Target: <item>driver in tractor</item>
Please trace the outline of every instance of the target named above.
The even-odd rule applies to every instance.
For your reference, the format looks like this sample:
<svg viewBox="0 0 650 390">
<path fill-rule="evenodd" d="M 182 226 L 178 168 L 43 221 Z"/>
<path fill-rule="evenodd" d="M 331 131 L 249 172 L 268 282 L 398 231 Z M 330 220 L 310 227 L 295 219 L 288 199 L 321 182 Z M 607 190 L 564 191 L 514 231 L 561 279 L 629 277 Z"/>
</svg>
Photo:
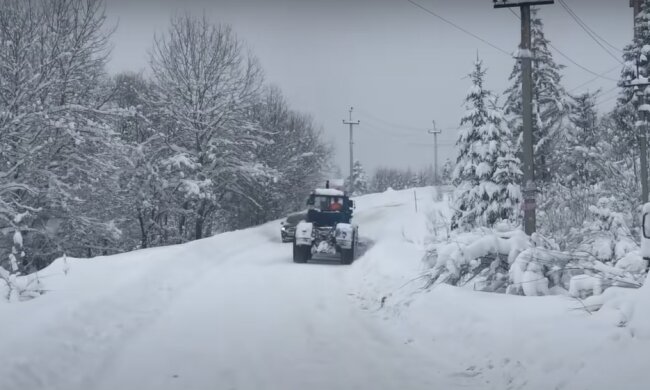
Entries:
<svg viewBox="0 0 650 390">
<path fill-rule="evenodd" d="M 330 205 L 329 204 L 328 211 L 334 211 L 336 212 L 341 211 L 342 207 L 342 205 L 338 197 L 335 197 Z"/>
</svg>

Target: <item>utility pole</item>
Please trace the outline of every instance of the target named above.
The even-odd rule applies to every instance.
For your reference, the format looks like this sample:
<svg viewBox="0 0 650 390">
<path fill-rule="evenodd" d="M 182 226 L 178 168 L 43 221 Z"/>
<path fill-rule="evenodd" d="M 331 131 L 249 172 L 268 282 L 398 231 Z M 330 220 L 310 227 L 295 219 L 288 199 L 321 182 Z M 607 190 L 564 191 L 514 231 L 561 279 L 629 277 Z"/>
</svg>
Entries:
<svg viewBox="0 0 650 390">
<path fill-rule="evenodd" d="M 352 121 L 352 115 L 353 107 L 350 107 L 349 114 L 349 121 L 343 120 L 343 124 L 349 124 L 349 138 L 350 154 L 349 179 L 348 188 L 350 197 L 354 193 L 353 172 L 353 167 L 354 163 L 353 154 L 353 126 L 361 124 L 359 120 L 355 122 Z"/>
<path fill-rule="evenodd" d="M 438 185 L 439 183 L 438 168 L 438 152 L 437 135 L 441 133 L 441 129 L 437 129 L 435 121 L 432 121 L 433 125 L 433 129 L 428 129 L 428 134 L 433 134 L 434 138 L 434 185 Z"/>
<path fill-rule="evenodd" d="M 641 200 L 642 204 L 648 203 L 648 171 L 647 148 L 647 138 L 646 134 L 647 130 L 646 114 L 647 108 L 645 97 L 645 89 L 649 84 L 647 80 L 642 80 L 639 68 L 639 59 L 637 59 L 637 70 L 635 79 L 632 83 L 624 86 L 634 88 L 638 101 L 638 110 L 640 122 L 638 127 L 637 140 L 639 147 L 641 190 L 642 195 Z M 630 0 L 630 6 L 634 11 L 634 37 L 638 38 L 637 17 L 641 10 L 641 0 Z"/>
<path fill-rule="evenodd" d="M 641 201 L 644 205 L 648 200 L 648 171 L 647 148 L 647 111 L 650 111 L 650 106 L 647 105 L 645 97 L 646 93 L 646 87 L 650 85 L 647 78 L 643 77 L 640 72 L 639 65 L 639 60 L 637 60 L 636 69 L 636 75 L 634 80 L 629 84 L 625 84 L 624 87 L 629 88 L 633 88 L 637 99 L 637 108 L 639 119 L 635 125 L 638 129 L 637 136 L 637 141 L 639 145 L 640 170 L 641 188 Z"/>
<path fill-rule="evenodd" d="M 522 73 L 522 99 L 523 133 L 523 170 L 524 224 L 524 230 L 527 235 L 532 235 L 536 230 L 536 189 L 534 173 L 534 158 L 532 129 L 533 125 L 532 108 L 532 90 L 533 86 L 532 73 L 531 28 L 531 6 L 550 4 L 554 4 L 554 0 L 548 0 L 528 1 L 524 0 L 514 1 L 500 0 L 502 1 L 493 0 L 494 8 L 520 7 L 521 17 L 521 42 L 518 57 L 521 61 Z"/>
</svg>

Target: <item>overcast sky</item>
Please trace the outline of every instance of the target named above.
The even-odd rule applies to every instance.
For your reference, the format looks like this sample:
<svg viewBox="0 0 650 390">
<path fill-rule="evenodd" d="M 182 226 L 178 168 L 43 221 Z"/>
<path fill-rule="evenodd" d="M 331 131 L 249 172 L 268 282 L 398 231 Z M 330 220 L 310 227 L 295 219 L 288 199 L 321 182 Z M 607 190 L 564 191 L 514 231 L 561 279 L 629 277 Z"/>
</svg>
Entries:
<svg viewBox="0 0 650 390">
<path fill-rule="evenodd" d="M 361 120 L 361 125 L 355 127 L 355 156 L 370 170 L 378 166 L 387 166 L 420 168 L 433 162 L 433 138 L 425 132 L 433 119 L 443 131 L 439 138 L 440 164 L 448 157 L 454 157 L 455 130 L 463 112 L 462 103 L 469 86 L 466 78 L 478 53 L 488 69 L 486 86 L 499 94 L 505 89 L 514 61 L 511 57 L 460 31 L 404 0 L 106 0 L 109 23 L 119 23 L 113 37 L 113 50 L 109 70 L 114 73 L 122 71 L 147 71 L 149 50 L 154 33 L 164 32 L 172 14 L 188 11 L 199 16 L 204 12 L 215 22 L 228 23 L 260 59 L 268 82 L 280 86 L 293 108 L 311 114 L 324 131 L 326 139 L 333 141 L 336 147 L 336 162 L 347 174 L 348 158 L 348 127 L 342 124 L 342 119 L 347 119 L 349 107 L 354 106 L 353 120 Z M 421 5 L 511 53 L 519 45 L 520 21 L 506 9 L 493 9 L 491 0 L 414 0 Z M 554 46 L 577 63 L 599 74 L 616 67 L 618 63 L 587 35 L 557 2 L 540 8 L 546 34 Z M 632 37 L 632 11 L 627 0 L 564 0 L 583 21 L 615 47 L 622 48 Z M 568 67 L 564 71 L 564 85 L 569 91 L 595 77 L 555 52 L 555 59 Z M 610 109 L 616 92 L 614 81 L 598 79 L 574 91 L 602 89 L 609 92 L 601 96 L 599 108 Z M 620 66 L 604 76 L 617 80 Z"/>
</svg>

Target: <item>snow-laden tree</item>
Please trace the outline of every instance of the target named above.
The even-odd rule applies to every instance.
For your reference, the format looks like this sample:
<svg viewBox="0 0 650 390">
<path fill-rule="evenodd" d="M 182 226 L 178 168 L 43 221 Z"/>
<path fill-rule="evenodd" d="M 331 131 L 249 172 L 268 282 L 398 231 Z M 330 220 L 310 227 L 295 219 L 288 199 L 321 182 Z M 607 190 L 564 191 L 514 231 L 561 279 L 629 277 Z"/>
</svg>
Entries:
<svg viewBox="0 0 650 390">
<path fill-rule="evenodd" d="M 441 183 L 446 185 L 451 184 L 454 169 L 454 165 L 451 159 L 450 158 L 446 158 L 442 168 L 441 176 L 440 181 L 441 179 Z"/>
<path fill-rule="evenodd" d="M 237 211 L 236 227 L 246 226 L 282 216 L 289 212 L 304 208 L 304 200 L 314 188 L 323 186 L 325 179 L 322 173 L 330 166 L 331 147 L 321 140 L 321 131 L 315 126 L 311 117 L 292 110 L 277 87 L 269 87 L 263 94 L 252 110 L 252 119 L 258 123 L 264 132 L 267 142 L 257 149 L 255 159 L 262 162 L 271 168 L 274 173 L 258 191 L 250 193 L 256 204 L 242 204 Z"/>
<path fill-rule="evenodd" d="M 600 131 L 595 100 L 597 94 L 586 93 L 572 98 L 569 105 L 570 109 L 567 123 L 562 133 L 558 135 L 557 151 L 563 156 L 561 165 L 557 167 L 557 182 L 569 187 L 590 185 L 594 185 L 601 181 L 609 173 L 605 166 L 608 162 L 599 145 L 604 138 Z"/>
<path fill-rule="evenodd" d="M 368 184 L 366 176 L 365 170 L 363 166 L 359 160 L 356 160 L 353 165 L 352 178 L 353 185 L 354 191 L 353 196 L 357 196 L 362 195 L 368 193 Z"/>
<path fill-rule="evenodd" d="M 0 218 L 4 229 L 22 229 L 28 269 L 33 264 L 41 266 L 62 250 L 79 256 L 91 248 L 103 247 L 119 235 L 114 223 L 97 204 L 98 198 L 107 206 L 117 188 L 115 175 L 122 146 L 109 125 L 110 114 L 105 107 L 106 98 L 104 65 L 106 61 L 108 38 L 103 5 L 100 0 L 45 0 L 37 2 L 9 0 L 0 3 L 0 119 L 0 165 L 4 168 L 0 174 Z M 12 244 L 3 240 L 1 247 L 4 259 Z"/>
<path fill-rule="evenodd" d="M 542 21 L 538 15 L 536 9 L 531 8 L 531 51 L 533 56 L 532 65 L 532 75 L 533 85 L 532 94 L 533 116 L 533 137 L 535 180 L 544 182 L 549 181 L 553 173 L 553 169 L 561 163 L 562 156 L 554 152 L 554 141 L 557 133 L 561 127 L 565 115 L 567 94 L 562 85 L 562 77 L 560 73 L 564 66 L 556 63 L 550 50 L 550 41 L 545 37 Z M 509 78 L 511 85 L 506 91 L 505 113 L 508 121 L 508 126 L 512 129 L 515 143 L 520 146 L 522 142 L 522 98 L 521 63 L 517 60 Z"/>
<path fill-rule="evenodd" d="M 141 74 L 129 73 L 120 73 L 113 78 L 111 87 L 113 91 L 108 104 L 120 114 L 115 116 L 114 126 L 118 135 L 126 145 L 124 150 L 125 166 L 120 172 L 120 193 L 125 200 L 122 209 L 115 211 L 125 217 L 119 227 L 125 232 L 125 238 L 122 242 L 121 249 L 145 248 L 175 242 L 169 238 L 175 233 L 170 220 L 170 213 L 173 208 L 170 204 L 168 194 L 164 189 L 165 179 L 161 174 L 161 163 L 165 156 L 166 146 L 161 135 L 152 124 L 158 121 L 152 106 L 148 103 L 153 87 L 152 83 Z"/>
<path fill-rule="evenodd" d="M 618 84 L 620 88 L 616 106 L 608 118 L 611 122 L 613 131 L 609 135 L 617 159 L 624 159 L 628 161 L 635 173 L 637 186 L 640 186 L 637 173 L 640 140 L 638 137 L 640 133 L 638 126 L 639 114 L 637 109 L 643 102 L 643 91 L 636 88 L 625 87 L 638 77 L 647 79 L 650 75 L 650 1 L 642 0 L 640 11 L 636 19 L 636 31 L 631 43 L 625 46 L 623 50 L 623 66 Z M 646 87 L 645 102 L 649 101 L 649 91 Z M 641 191 L 637 188 L 637 193 Z"/>
<path fill-rule="evenodd" d="M 520 195 L 518 180 L 521 174 L 510 141 L 510 134 L 505 124 L 502 113 L 490 104 L 491 92 L 484 87 L 485 71 L 481 60 L 476 60 L 473 72 L 469 75 L 472 85 L 465 99 L 466 112 L 462 118 L 457 141 L 458 153 L 457 163 L 453 176 L 453 183 L 456 187 L 454 198 L 454 214 L 452 218 L 452 229 L 470 229 L 477 226 L 491 226 L 500 219 L 516 220 L 518 216 L 518 207 Z"/>
<path fill-rule="evenodd" d="M 251 56 L 229 26 L 212 24 L 204 17 L 181 16 L 173 18 L 166 34 L 156 37 L 151 57 L 154 85 L 151 102 L 159 118 L 156 124 L 163 134 L 166 147 L 166 157 L 161 168 L 167 179 L 166 189 L 174 199 L 176 205 L 175 216 L 178 236 L 182 238 L 200 238 L 212 232 L 221 230 L 221 205 L 239 199 L 255 202 L 248 194 L 267 182 L 273 174 L 265 164 L 254 159 L 258 149 L 267 142 L 262 129 L 249 115 L 261 87 L 262 75 L 257 60 Z"/>
</svg>

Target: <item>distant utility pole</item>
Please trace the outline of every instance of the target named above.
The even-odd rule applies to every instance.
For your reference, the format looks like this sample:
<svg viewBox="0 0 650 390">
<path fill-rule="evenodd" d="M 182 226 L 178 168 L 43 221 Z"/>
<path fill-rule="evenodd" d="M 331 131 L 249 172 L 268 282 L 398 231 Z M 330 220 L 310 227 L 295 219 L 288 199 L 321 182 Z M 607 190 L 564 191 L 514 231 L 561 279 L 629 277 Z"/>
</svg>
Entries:
<svg viewBox="0 0 650 390">
<path fill-rule="evenodd" d="M 437 135 L 441 133 L 441 129 L 437 129 L 435 121 L 432 121 L 433 125 L 433 129 L 428 129 L 428 134 L 433 134 L 434 138 L 434 184 L 437 185 L 439 184 L 438 167 L 438 152 Z"/>
<path fill-rule="evenodd" d="M 532 107 L 532 90 L 533 86 L 532 73 L 531 28 L 531 6 L 550 4 L 554 4 L 554 0 L 525 1 L 527 0 L 511 1 L 503 0 L 499 1 L 493 0 L 494 8 L 520 7 L 521 17 L 521 42 L 518 57 L 521 61 L 522 73 L 522 99 L 523 133 L 523 174 L 524 184 L 523 188 L 524 204 L 524 230 L 527 235 L 533 234 L 536 230 L 536 188 L 534 174 L 534 159 L 532 126 L 533 128 Z"/>
<path fill-rule="evenodd" d="M 647 138 L 646 134 L 647 130 L 646 115 L 647 108 L 645 96 L 645 89 L 650 83 L 641 79 L 641 74 L 639 70 L 639 61 L 637 58 L 637 70 L 635 80 L 630 84 L 624 86 L 635 88 L 635 93 L 638 98 L 638 111 L 640 122 L 639 130 L 637 134 L 637 141 L 639 145 L 640 165 L 641 187 L 642 196 L 641 199 L 642 203 L 648 202 L 648 171 L 647 148 Z M 637 17 L 641 10 L 641 4 L 642 0 L 630 0 L 630 7 L 633 7 L 634 13 L 634 35 L 636 39 L 638 34 L 637 23 Z"/>
<path fill-rule="evenodd" d="M 350 154 L 349 181 L 348 185 L 349 187 L 348 189 L 351 196 L 354 191 L 353 174 L 353 167 L 354 163 L 353 154 L 353 126 L 361 124 L 359 120 L 355 122 L 352 121 L 352 115 L 353 107 L 350 107 L 349 114 L 349 121 L 343 120 L 343 124 L 349 124 L 349 134 Z"/>
</svg>

